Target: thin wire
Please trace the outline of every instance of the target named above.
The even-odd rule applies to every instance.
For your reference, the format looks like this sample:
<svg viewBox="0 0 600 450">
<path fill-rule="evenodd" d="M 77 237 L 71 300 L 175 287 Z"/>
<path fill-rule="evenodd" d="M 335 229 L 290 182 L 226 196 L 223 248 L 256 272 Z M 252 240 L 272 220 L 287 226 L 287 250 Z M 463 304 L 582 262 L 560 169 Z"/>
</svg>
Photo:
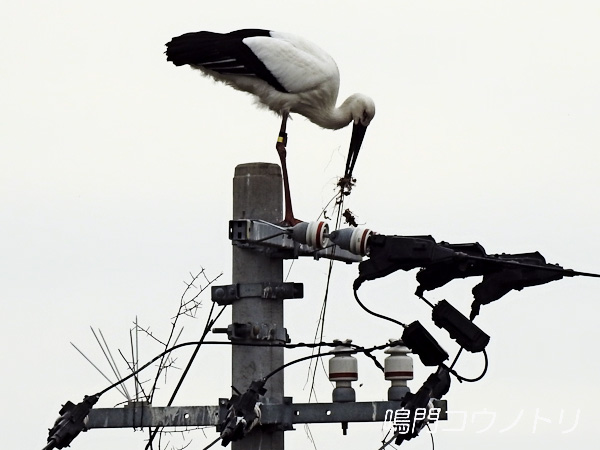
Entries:
<svg viewBox="0 0 600 450">
<path fill-rule="evenodd" d="M 394 433 L 393 437 L 387 441 L 386 442 L 384 437 L 384 442 L 381 442 L 384 444 L 377 450 L 384 450 L 387 446 L 391 444 L 391 442 L 395 440 L 398 434 L 399 433 Z"/>
<path fill-rule="evenodd" d="M 463 350 L 463 347 L 460 347 L 460 348 L 452 363 L 449 368 L 449 369 L 453 369 L 453 368 L 457 362 Z"/>
<path fill-rule="evenodd" d="M 449 369 L 450 373 L 451 373 L 461 382 L 476 382 L 482 379 L 486 374 L 488 369 L 489 363 L 487 353 L 484 348 L 482 352 L 484 356 L 484 368 L 482 372 L 478 377 L 470 379 L 464 377 L 460 375 L 455 371 L 450 368 Z"/>
<path fill-rule="evenodd" d="M 189 361 L 180 378 L 178 383 L 173 392 L 167 406 L 171 406 L 180 388 L 190 369 L 192 364 L 195 359 L 204 340 L 213 325 L 223 312 L 226 306 L 223 306 L 215 318 L 216 319 L 210 320 L 216 304 L 214 301 L 209 312 L 206 324 L 202 335 L 200 339 L 197 343 L 193 353 Z M 160 427 L 158 425 L 152 433 L 145 448 L 146 450 L 150 448 L 155 437 Z"/>
<path fill-rule="evenodd" d="M 222 275 L 222 273 L 212 280 L 208 280 L 205 273 L 204 267 L 196 276 L 192 275 L 192 279 L 190 283 L 186 283 L 186 288 L 182 294 L 180 300 L 180 305 L 178 313 L 174 318 L 169 336 L 165 344 L 163 343 L 145 330 L 149 336 L 156 340 L 164 346 L 166 351 L 172 339 L 176 329 L 176 325 L 178 320 L 181 315 L 182 309 L 191 301 L 193 301 L 205 290 L 207 286 L 211 284 Z M 195 287 L 194 283 L 201 275 L 204 275 L 205 279 L 207 279 L 208 283 L 205 287 L 200 289 L 198 293 L 189 301 L 184 302 L 184 298 L 191 287 Z M 162 365 L 166 363 L 165 359 L 161 360 L 152 386 L 150 390 L 150 395 L 149 402 L 151 402 L 155 393 L 160 375 L 164 367 L 167 367 Z M 169 353 L 169 352 L 162 352 L 163 357 Z"/>
<path fill-rule="evenodd" d="M 323 209 L 322 208 L 321 212 L 317 218 L 318 221 L 321 217 L 322 216 L 327 219 L 328 219 L 325 214 L 326 209 L 327 209 L 332 202 L 338 198 L 339 193 L 336 192 L 333 196 L 327 203 Z"/>
<path fill-rule="evenodd" d="M 260 219 L 256 219 L 255 222 L 264 224 L 270 226 L 279 230 L 285 233 L 287 233 L 291 230 L 290 229 L 289 227 L 284 227 L 270 222 Z"/>
<path fill-rule="evenodd" d="M 354 295 L 355 299 L 361 308 L 367 312 L 368 313 L 374 316 L 391 322 L 401 326 L 404 328 L 407 328 L 407 325 L 397 320 L 381 314 L 377 313 L 374 312 L 369 309 L 362 303 L 358 297 L 357 290 L 358 289 L 354 289 Z"/>
<path fill-rule="evenodd" d="M 276 229 L 280 230 L 280 232 L 260 239 L 254 240 L 250 240 L 247 242 L 258 243 L 283 235 L 289 235 L 291 232 L 291 228 L 283 227 L 279 225 L 259 219 L 256 220 L 256 222 L 264 224 L 272 227 Z"/>
<path fill-rule="evenodd" d="M 325 321 L 326 311 L 331 275 L 332 274 L 333 260 L 330 260 L 329 265 L 328 274 L 327 278 L 325 291 L 318 322 L 313 339 L 313 343 L 316 343 L 317 337 L 318 333 L 320 343 L 323 339 Z M 312 372 L 311 384 L 309 392 L 309 403 L 314 393 L 316 399 L 316 395 L 314 387 L 316 380 L 316 373 L 317 369 L 318 361 L 317 361 Z M 309 366 L 307 375 L 310 376 L 312 365 L 312 360 Z M 316 347 L 320 349 L 320 346 Z"/>
<path fill-rule="evenodd" d="M 430 433 L 431 440 L 432 444 L 432 450 L 435 450 L 435 445 L 433 433 L 428 423 L 426 423 L 426 425 Z"/>
<path fill-rule="evenodd" d="M 289 267 L 288 271 L 284 280 L 284 282 L 287 282 L 291 273 L 292 269 L 294 265 L 295 260 L 292 260 Z"/>
<path fill-rule="evenodd" d="M 265 381 L 280 371 L 294 364 L 314 358 L 317 358 L 323 356 L 336 355 L 340 353 L 334 350 L 332 351 L 323 353 L 319 353 L 312 355 L 305 356 L 289 362 L 272 371 L 263 378 Z M 370 347 L 371 348 L 355 348 L 344 350 L 344 353 L 351 354 L 370 352 L 376 350 L 380 350 L 389 347 L 392 343 L 388 343 L 382 345 Z"/>
<path fill-rule="evenodd" d="M 206 447 L 205 446 L 203 450 L 207 450 L 215 444 L 220 440 L 221 440 L 221 437 L 220 436 L 217 438 L 207 446 Z"/>
<path fill-rule="evenodd" d="M 417 297 L 424 301 L 427 304 L 432 308 L 434 308 L 434 305 L 428 300 L 423 296 L 421 295 L 417 295 Z"/>
<path fill-rule="evenodd" d="M 286 235 L 290 233 L 286 231 L 281 231 L 283 232 L 276 233 L 260 239 L 252 240 L 248 240 L 248 242 L 257 243 L 263 242 L 282 235 Z"/>
<path fill-rule="evenodd" d="M 165 350 L 137 369 L 136 371 L 129 374 L 122 379 L 112 384 L 95 395 L 99 397 L 110 390 L 117 387 L 121 384 L 135 376 L 161 358 L 170 353 L 181 348 L 193 345 L 198 345 L 198 341 L 192 341 L 175 345 Z M 364 348 L 350 343 L 351 350 L 346 351 L 349 353 L 362 353 L 369 352 L 386 348 L 397 344 L 393 342 L 369 348 Z M 254 344 L 252 343 L 236 343 L 229 341 L 204 341 L 203 345 L 230 345 L 253 346 L 264 346 L 268 347 L 273 345 L 261 343 Z M 336 343 L 319 342 L 315 344 L 304 343 L 292 344 L 282 344 L 279 346 L 292 349 L 302 347 L 323 346 L 329 346 L 334 347 L 340 345 Z M 285 366 L 277 369 L 279 371 L 295 362 L 292 361 Z M 329 352 L 320 355 L 326 355 L 333 354 L 336 352 Z M 309 358 L 305 356 L 304 360 Z M 317 355 L 310 357 L 317 357 Z"/>
<path fill-rule="evenodd" d="M 396 432 L 391 439 L 386 442 L 384 436 L 384 440 L 382 442 L 383 445 L 377 450 L 384 450 L 387 446 L 391 445 L 391 442 L 395 440 L 398 436 L 400 433 Z M 430 427 L 428 423 L 424 424 L 428 429 L 430 433 L 430 436 L 432 444 L 432 450 L 435 450 L 435 444 L 433 434 Z M 389 433 L 389 431 L 387 435 L 386 433 L 386 438 Z"/>
<path fill-rule="evenodd" d="M 317 334 L 319 334 L 319 341 L 323 340 L 325 321 L 328 297 L 334 261 L 334 259 L 330 259 L 329 263 L 327 279 L 323 301 L 313 342 L 317 340 Z M 334 196 L 332 200 L 330 200 L 323 210 L 324 211 L 331 202 L 339 195 L 340 199 L 336 204 L 337 210 L 337 215 L 335 224 L 335 228 L 338 229 L 341 221 L 341 215 L 344 198 L 340 189 L 340 192 Z M 310 402 L 314 392 L 316 400 L 316 393 L 314 388 L 316 380 L 316 374 L 318 362 L 317 361 L 312 372 L 311 386 L 309 392 L 309 400 Z M 308 369 L 308 376 L 310 376 L 312 365 L 312 361 Z M 332 257 L 335 252 L 335 247 L 332 251 Z"/>
<path fill-rule="evenodd" d="M 474 379 L 470 379 L 463 377 L 453 370 L 453 368 L 457 362 L 464 348 L 461 346 L 449 368 L 450 373 L 451 373 L 461 382 L 465 381 L 466 382 L 474 382 L 478 381 L 484 377 L 488 369 L 489 363 L 487 353 L 483 348 L 484 360 L 484 368 L 482 374 Z M 473 319 L 470 321 L 473 322 Z"/>
</svg>

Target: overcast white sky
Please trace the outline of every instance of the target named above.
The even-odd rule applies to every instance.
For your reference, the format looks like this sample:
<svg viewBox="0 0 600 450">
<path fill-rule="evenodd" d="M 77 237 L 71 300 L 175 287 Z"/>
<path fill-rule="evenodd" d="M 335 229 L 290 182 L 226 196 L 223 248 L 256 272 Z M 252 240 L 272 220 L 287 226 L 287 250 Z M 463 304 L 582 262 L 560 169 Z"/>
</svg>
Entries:
<svg viewBox="0 0 600 450">
<path fill-rule="evenodd" d="M 377 114 L 367 134 L 355 171 L 358 183 L 346 204 L 367 227 L 388 234 L 431 234 L 438 240 L 481 243 L 489 253 L 540 251 L 549 262 L 584 271 L 600 271 L 598 225 L 600 114 L 600 5 L 594 1 L 314 1 L 208 2 L 109 1 L 6 1 L 0 16 L 0 99 L 0 261 L 2 373 L 1 377 L 3 448 L 42 448 L 61 404 L 104 389 L 106 382 L 68 343 L 72 341 L 109 372 L 88 327 L 101 328 L 113 350 L 129 351 L 129 330 L 135 318 L 164 337 L 189 274 L 205 267 L 212 276 L 224 271 L 221 284 L 230 283 L 230 245 L 226 227 L 231 215 L 231 181 L 236 164 L 257 161 L 278 162 L 274 146 L 279 120 L 275 115 L 255 108 L 249 97 L 164 61 L 164 44 L 173 36 L 197 30 L 225 31 L 251 27 L 290 31 L 312 39 L 336 58 L 342 76 L 340 97 L 361 91 L 376 100 Z M 454 383 L 447 398 L 454 415 L 435 432 L 436 449 L 589 448 L 597 441 L 600 364 L 597 357 L 598 279 L 572 278 L 510 294 L 483 309 L 478 323 L 491 337 L 489 374 L 477 384 Z M 288 161 L 297 217 L 314 220 L 331 196 L 344 165 L 351 130 L 324 131 L 298 116 L 289 126 Z M 354 303 L 350 288 L 359 268 L 335 265 L 324 338 L 350 338 L 362 345 L 379 344 L 402 333 L 396 327 L 365 315 Z M 457 346 L 429 322 L 429 309 L 412 295 L 416 285 L 413 271 L 366 283 L 360 292 L 365 304 L 405 322 L 421 319 L 452 355 Z M 293 342 L 311 340 L 322 301 L 328 262 L 303 260 L 295 262 L 288 281 L 305 282 L 305 299 L 286 302 L 286 326 Z M 228 350 L 205 348 L 175 403 L 182 405 L 209 405 L 230 394 Z M 339 425 L 313 426 L 317 448 L 377 449 L 384 433 L 380 424 L 352 425 L 344 438 Z M 129 430 L 93 430 L 75 440 L 73 449 L 142 448 L 146 434 Z M 360 358 L 359 401 L 385 399 L 388 384 L 368 360 Z M 431 300 L 447 299 L 468 314 L 474 280 L 465 280 L 431 293 Z M 288 371 L 285 394 L 303 403 L 308 399 L 305 364 Z M 481 355 L 466 355 L 457 368 L 467 376 L 476 376 L 482 367 Z M 287 434 L 286 449 L 312 448 L 302 427 Z M 217 435 L 212 430 L 186 435 L 197 450 Z M 204 317 L 186 322 L 184 339 L 198 338 Z M 431 449 L 430 437 L 425 433 L 401 448 Z M 432 371 L 415 362 L 414 391 Z M 318 399 L 329 402 L 331 386 L 319 374 Z M 139 342 L 142 363 L 157 350 L 148 339 Z M 110 407 L 123 400 L 115 391 L 102 397 L 98 406 Z M 156 406 L 167 403 L 168 385 L 157 398 Z M 295 349 L 286 354 L 288 360 L 304 354 Z M 224 315 L 218 325 L 225 327 L 231 319 Z M 201 314 L 208 312 L 208 295 Z"/>
</svg>

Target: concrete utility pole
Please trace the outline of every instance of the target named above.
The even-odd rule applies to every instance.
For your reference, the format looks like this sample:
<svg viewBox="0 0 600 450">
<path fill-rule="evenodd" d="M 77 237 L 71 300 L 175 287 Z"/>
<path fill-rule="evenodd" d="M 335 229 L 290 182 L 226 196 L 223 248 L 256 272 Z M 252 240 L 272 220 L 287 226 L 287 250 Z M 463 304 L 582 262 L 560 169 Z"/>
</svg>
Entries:
<svg viewBox="0 0 600 450">
<path fill-rule="evenodd" d="M 233 219 L 256 219 L 276 223 L 282 221 L 282 179 L 279 165 L 264 163 L 250 163 L 236 166 L 233 182 Z M 232 346 L 232 385 L 243 393 L 253 380 L 258 380 L 284 364 L 284 347 Z M 234 245 L 232 249 L 232 284 L 260 283 L 265 282 L 279 283 L 283 282 L 283 260 L 253 249 L 241 248 Z M 238 298 L 232 305 L 232 324 L 249 324 L 259 327 L 265 327 L 271 330 L 283 330 L 283 298 L 264 299 L 259 296 Z M 284 432 L 260 426 L 243 439 L 232 443 L 233 450 L 276 450 L 284 448 Z M 279 404 L 283 403 L 284 385 L 284 370 L 269 379 L 267 390 L 264 400 L 264 404 Z"/>
<path fill-rule="evenodd" d="M 283 283 L 283 260 L 303 256 L 332 258 L 349 263 L 361 261 L 361 257 L 337 246 L 328 248 L 314 247 L 321 229 L 320 225 L 314 228 L 298 228 L 307 234 L 293 232 L 279 233 L 277 225 L 283 217 L 281 170 L 278 165 L 265 163 L 250 163 L 236 166 L 233 182 L 233 219 L 228 226 L 232 244 L 232 285 L 212 286 L 212 300 L 221 305 L 232 305 L 232 323 L 226 328 L 212 330 L 218 333 L 226 333 L 232 342 L 232 386 L 246 396 L 252 385 L 284 365 L 284 344 L 290 341 L 283 322 L 283 300 L 303 297 L 302 283 Z M 344 435 L 350 422 L 387 422 L 391 425 L 395 412 L 402 408 L 400 397 L 407 391 L 406 380 L 412 379 L 412 364 L 404 346 L 389 351 L 390 355 L 386 360 L 385 379 L 391 380 L 393 388 L 388 391 L 388 401 L 356 402 L 351 383 L 358 376 L 356 367 L 343 364 L 348 359 L 341 348 L 340 354 L 333 357 L 336 363 L 330 363 L 330 378 L 338 384 L 331 403 L 294 403 L 292 397 L 284 397 L 284 369 L 269 377 L 265 385 L 266 393 L 260 396 L 260 425 L 231 441 L 232 450 L 284 450 L 284 431 L 293 430 L 295 424 L 318 423 L 339 423 Z M 233 410 L 228 408 L 231 393 L 227 392 L 228 398 L 218 398 L 218 405 L 156 407 L 143 402 L 132 402 L 122 408 L 88 408 L 86 428 L 134 428 L 216 426 L 225 444 L 233 438 L 227 434 L 229 424 L 237 425 L 239 416 L 231 416 Z M 247 401 L 241 408 L 246 412 L 252 409 Z"/>
</svg>

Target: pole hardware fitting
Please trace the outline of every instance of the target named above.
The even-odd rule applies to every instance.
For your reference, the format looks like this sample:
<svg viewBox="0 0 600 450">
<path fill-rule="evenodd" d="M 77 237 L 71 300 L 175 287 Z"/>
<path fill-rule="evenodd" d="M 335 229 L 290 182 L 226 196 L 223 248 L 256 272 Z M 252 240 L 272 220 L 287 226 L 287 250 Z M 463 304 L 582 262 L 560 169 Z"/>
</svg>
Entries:
<svg viewBox="0 0 600 450">
<path fill-rule="evenodd" d="M 231 304 L 236 300 L 244 298 L 253 298 L 272 299 L 276 300 L 285 299 L 303 298 L 303 283 L 279 282 L 264 282 L 262 283 L 238 283 L 229 285 L 215 286 L 211 286 L 211 297 L 212 301 L 220 305 L 227 305 Z"/>
<path fill-rule="evenodd" d="M 212 332 L 219 333 L 226 333 L 230 341 L 246 341 L 250 340 L 261 341 L 271 341 L 277 343 L 289 343 L 290 341 L 286 328 L 277 326 L 276 324 L 270 323 L 254 323 L 249 322 L 245 323 L 235 323 L 231 324 L 226 328 L 214 328 Z"/>
<path fill-rule="evenodd" d="M 329 241 L 326 235 L 327 227 L 323 222 L 300 223 L 293 227 L 287 227 L 259 220 L 240 219 L 229 221 L 229 238 L 233 244 L 241 248 L 250 249 L 266 253 L 273 257 L 285 259 L 296 259 L 301 256 L 311 256 L 317 260 L 321 258 L 331 259 L 349 263 L 362 262 L 362 256 L 353 253 Z"/>
</svg>

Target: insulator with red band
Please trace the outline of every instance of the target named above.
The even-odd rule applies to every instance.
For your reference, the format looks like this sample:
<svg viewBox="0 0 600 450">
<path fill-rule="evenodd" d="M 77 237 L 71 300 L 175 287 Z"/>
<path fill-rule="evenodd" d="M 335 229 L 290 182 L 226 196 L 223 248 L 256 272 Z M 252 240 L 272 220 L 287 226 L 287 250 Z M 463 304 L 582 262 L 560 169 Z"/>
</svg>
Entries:
<svg viewBox="0 0 600 450">
<path fill-rule="evenodd" d="M 407 385 L 407 380 L 413 380 L 413 362 L 412 357 L 408 356 L 410 349 L 403 345 L 393 345 L 384 351 L 389 355 L 384 361 L 385 380 L 391 380 L 392 384 L 388 391 L 388 400 L 401 400 L 407 392 L 411 392 Z M 399 342 L 394 339 L 390 339 L 390 342 Z"/>
<path fill-rule="evenodd" d="M 351 386 L 351 382 L 358 380 L 358 363 L 356 358 L 349 353 L 351 340 L 342 341 L 336 340 L 333 342 L 339 345 L 332 350 L 337 354 L 329 360 L 329 379 L 336 383 L 336 388 L 334 388 L 332 396 L 334 402 L 350 402 L 356 400 L 356 395 L 354 390 Z"/>
<path fill-rule="evenodd" d="M 340 247 L 353 253 L 361 256 L 365 256 L 369 254 L 368 241 L 369 237 L 373 234 L 372 230 L 360 228 L 344 228 L 346 229 L 335 230 L 329 234 L 329 239 Z"/>
<path fill-rule="evenodd" d="M 328 245 L 329 241 L 326 236 L 329 232 L 329 228 L 327 222 L 318 221 L 314 222 L 300 222 L 292 228 L 292 238 L 296 241 L 308 245 L 317 249 L 325 248 Z"/>
</svg>

